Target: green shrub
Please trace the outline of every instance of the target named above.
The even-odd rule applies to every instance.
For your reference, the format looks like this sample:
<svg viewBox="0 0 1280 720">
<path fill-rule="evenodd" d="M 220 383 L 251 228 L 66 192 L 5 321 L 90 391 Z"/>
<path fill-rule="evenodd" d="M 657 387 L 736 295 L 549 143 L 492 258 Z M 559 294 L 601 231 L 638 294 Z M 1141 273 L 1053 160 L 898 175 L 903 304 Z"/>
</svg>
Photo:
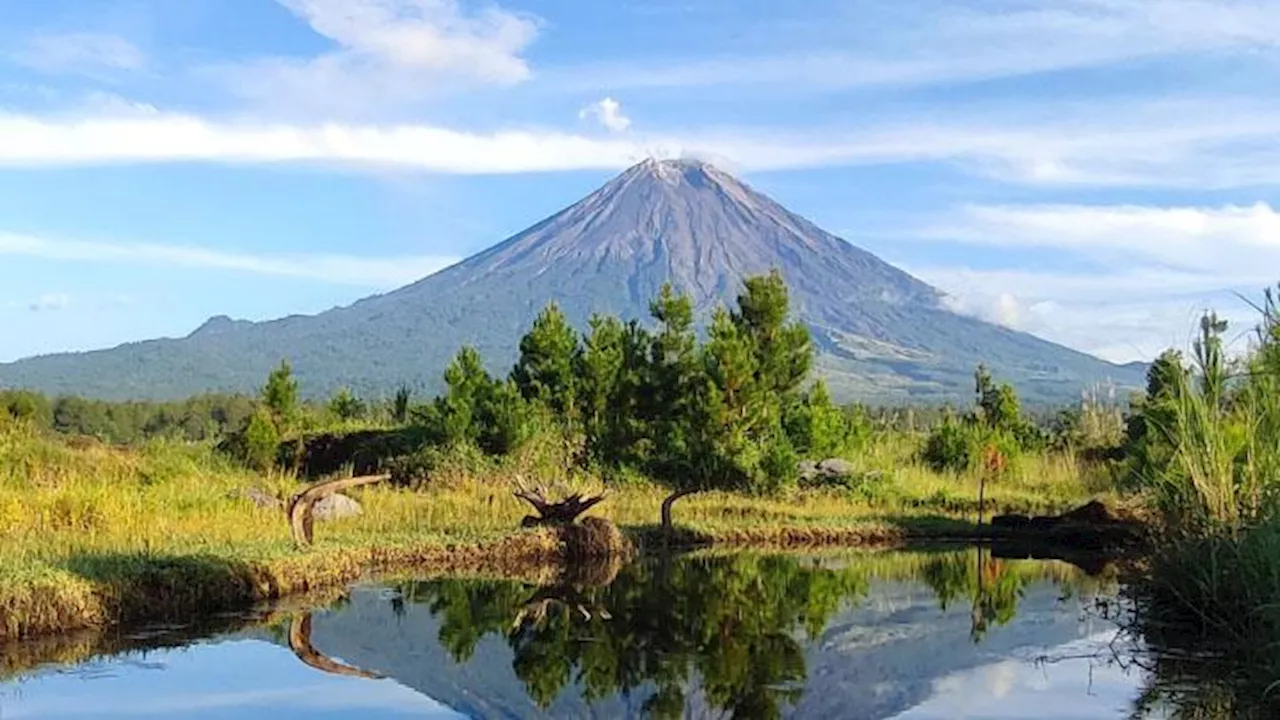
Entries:
<svg viewBox="0 0 1280 720">
<path fill-rule="evenodd" d="M 974 431 L 972 427 L 952 419 L 947 419 L 930 434 L 923 449 L 922 458 L 929 467 L 938 472 L 963 472 L 970 468 L 975 459 L 974 446 Z"/>
<path fill-rule="evenodd" d="M 267 411 L 259 411 L 252 416 L 243 432 L 243 462 L 250 467 L 261 472 L 266 472 L 274 466 L 277 459 L 281 437 L 271 416 Z"/>
</svg>

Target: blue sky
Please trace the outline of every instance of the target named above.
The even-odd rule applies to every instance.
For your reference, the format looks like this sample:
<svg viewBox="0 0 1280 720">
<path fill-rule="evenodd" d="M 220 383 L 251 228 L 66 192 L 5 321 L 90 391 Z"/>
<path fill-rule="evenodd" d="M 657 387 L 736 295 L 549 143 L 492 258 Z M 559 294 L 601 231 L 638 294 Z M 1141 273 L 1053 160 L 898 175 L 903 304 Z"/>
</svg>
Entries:
<svg viewBox="0 0 1280 720">
<path fill-rule="evenodd" d="M 1280 279 L 1280 4 L 1269 0 L 809 0 L 797 4 L 744 0 L 504 0 L 501 4 L 443 0 L 0 0 L 0 307 L 0 360 L 188 333 L 214 313 L 254 319 L 314 312 L 397 287 L 506 237 L 575 201 L 625 167 L 648 156 L 709 158 L 831 231 L 942 288 L 955 308 L 1122 362 L 1187 342 L 1199 309 L 1212 305 L 1246 331 L 1253 311 L 1235 293 L 1253 297 Z"/>
</svg>

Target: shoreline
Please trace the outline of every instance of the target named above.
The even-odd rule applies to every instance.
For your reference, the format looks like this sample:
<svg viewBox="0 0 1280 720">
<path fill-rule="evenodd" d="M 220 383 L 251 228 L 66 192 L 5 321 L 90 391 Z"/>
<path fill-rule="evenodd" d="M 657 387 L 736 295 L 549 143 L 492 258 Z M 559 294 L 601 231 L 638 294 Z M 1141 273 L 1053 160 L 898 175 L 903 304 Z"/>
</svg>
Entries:
<svg viewBox="0 0 1280 720">
<path fill-rule="evenodd" d="M 517 530 L 498 539 L 476 543 L 434 543 L 401 546 L 319 547 L 278 558 L 251 561 L 213 554 L 176 555 L 144 554 L 103 556 L 67 564 L 80 587 L 70 588 L 63 582 L 30 581 L 20 596 L 26 600 L 0 608 L 0 646 L 56 637 L 82 631 L 106 631 L 129 624 L 201 621 L 222 613 L 249 612 L 265 603 L 341 588 L 371 574 L 413 571 L 434 575 L 465 575 L 551 578 L 580 562 L 555 530 Z M 878 522 L 842 527 L 785 526 L 711 532 L 678 527 L 673 539 L 665 541 L 656 525 L 620 528 L 636 554 L 664 548 L 679 552 L 704 548 L 731 550 L 798 551 L 809 549 L 892 550 L 924 543 L 1002 545 L 1008 557 L 1057 559 L 1088 568 L 1071 558 L 1123 553 L 1117 548 L 1056 544 L 1050 537 L 950 520 L 911 526 Z"/>
</svg>

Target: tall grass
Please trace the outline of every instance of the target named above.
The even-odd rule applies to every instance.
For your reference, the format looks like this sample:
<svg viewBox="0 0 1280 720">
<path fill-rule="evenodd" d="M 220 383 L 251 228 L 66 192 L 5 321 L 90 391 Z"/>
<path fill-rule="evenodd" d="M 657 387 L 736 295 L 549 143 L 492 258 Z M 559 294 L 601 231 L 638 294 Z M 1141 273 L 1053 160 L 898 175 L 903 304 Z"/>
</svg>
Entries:
<svg viewBox="0 0 1280 720">
<path fill-rule="evenodd" d="M 1280 640 L 1280 514 L 1275 503 L 1280 484 L 1280 318 L 1269 294 L 1255 348 L 1231 373 L 1219 340 L 1223 327 L 1210 315 L 1202 324 L 1202 335 L 1195 347 L 1196 367 L 1175 382 L 1162 432 L 1174 449 L 1167 467 L 1158 468 L 1149 492 L 1163 522 L 1162 537 L 1143 577 L 1131 586 L 1138 628 L 1169 671 L 1155 674 L 1155 688 L 1183 698 L 1188 713 L 1198 706 L 1196 682 L 1187 683 L 1187 673 L 1207 675 L 1202 691 L 1212 691 L 1212 704 L 1220 708 L 1227 690 L 1236 717 L 1274 717 L 1280 710 Z"/>
</svg>

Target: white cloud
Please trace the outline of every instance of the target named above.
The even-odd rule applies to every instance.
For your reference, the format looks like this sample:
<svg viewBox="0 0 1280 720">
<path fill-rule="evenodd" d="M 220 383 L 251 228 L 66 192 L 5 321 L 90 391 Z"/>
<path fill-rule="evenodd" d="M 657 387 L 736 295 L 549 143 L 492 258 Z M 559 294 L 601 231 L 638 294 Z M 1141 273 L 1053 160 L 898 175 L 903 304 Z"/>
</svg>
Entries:
<svg viewBox="0 0 1280 720">
<path fill-rule="evenodd" d="M 70 297 L 63 293 L 46 293 L 27 304 L 27 309 L 33 312 L 41 312 L 54 311 L 64 309 L 70 304 Z"/>
<path fill-rule="evenodd" d="M 619 169 L 651 155 L 718 157 L 748 171 L 838 166 L 922 163 L 948 164 L 977 175 L 1032 186 L 1168 187 L 1206 189 L 1280 184 L 1280 103 L 1207 98 L 1141 102 L 1084 103 L 1046 102 L 1034 106 L 984 108 L 981 115 L 957 109 L 928 124 L 912 118 L 881 118 L 862 126 L 791 128 L 718 128 L 700 131 L 628 133 L 625 137 L 603 138 L 532 128 L 478 134 L 422 124 L 319 123 L 312 124 L 215 119 L 156 111 L 152 106 L 104 97 L 95 115 L 0 115 L 0 165 L 25 165 L 195 161 L 239 163 L 312 162 L 394 165 L 448 173 L 503 173 L 581 169 Z"/>
<path fill-rule="evenodd" d="M 1269 0 L 1143 0 L 1060 0 L 996 2 L 976 0 L 945 3 L 855 4 L 842 13 L 831 13 L 819 28 L 801 26 L 804 52 L 757 56 L 720 57 L 650 66 L 616 63 L 561 70 L 548 78 L 575 87 L 702 87 L 720 85 L 772 85 L 782 89 L 833 90 L 872 86 L 896 86 L 973 81 L 1113 64 L 1129 61 L 1196 53 L 1255 53 L 1280 48 L 1280 7 Z M 862 53 L 814 48 L 819 38 L 830 38 L 826 45 L 863 48 Z"/>
<path fill-rule="evenodd" d="M 1256 300 L 1261 291 L 1280 282 L 1280 215 L 1264 202 L 1252 205 L 1209 208 L 1185 207 L 1036 205 L 969 207 L 952 221 L 924 232 L 925 237 L 1007 248 L 1029 248 L 1062 252 L 1075 267 L 1100 268 L 1038 272 L 1016 269 L 917 268 L 914 273 L 950 293 L 948 303 L 953 309 L 1023 330 L 1115 360 L 1149 358 L 1167 347 L 1187 347 L 1199 313 L 1213 309 L 1234 323 L 1233 338 L 1243 341 L 1258 319 L 1255 311 L 1240 295 Z"/>
<path fill-rule="evenodd" d="M 617 132 L 625 131 L 632 123 L 631 119 L 622 113 L 621 106 L 619 102 L 608 96 L 599 101 L 591 104 L 579 111 L 579 119 L 593 119 L 607 129 Z"/>
<path fill-rule="evenodd" d="M 1280 281 L 1280 214 L 1267 204 L 1260 202 L 1248 206 L 1186 207 L 1055 205 L 1003 206 L 973 206 L 965 209 L 958 220 L 926 230 L 925 236 L 977 244 L 1010 247 L 1054 248 L 1106 262 L 1154 265 L 1219 279 L 1264 271 L 1274 272 Z"/>
<path fill-rule="evenodd" d="M 0 115 L 0 166 L 189 161 L 242 163 L 311 162 L 394 165 L 449 173 L 502 173 L 580 169 L 619 169 L 655 153 L 726 158 L 745 170 L 930 162 L 952 164 L 973 173 L 1028 185 L 1136 186 L 1218 188 L 1280 183 L 1280 105 L 1203 100 L 1144 105 L 1116 103 L 1082 106 L 1045 103 L 1032 115 L 1002 112 L 999 119 L 954 115 L 934 124 L 886 120 L 864 127 L 774 130 L 721 128 L 702 132 L 628 134 L 626 138 L 603 139 L 535 128 L 475 134 L 427 125 L 387 125 L 354 123 L 296 124 L 255 121 L 219 121 L 194 116 L 155 112 L 153 108 L 119 102 L 104 115 L 89 117 Z"/>
<path fill-rule="evenodd" d="M 46 73 L 95 73 L 102 70 L 125 71 L 142 69 L 147 61 L 145 54 L 133 44 L 124 38 L 112 34 L 83 32 L 40 36 L 30 39 L 23 48 L 12 55 L 14 60 L 27 67 Z"/>
<path fill-rule="evenodd" d="M 489 134 L 474 134 L 427 126 L 367 126 L 334 124 L 298 126 L 284 124 L 214 123 L 195 117 L 163 114 L 155 116 L 72 120 L 0 116 L 0 165 L 25 166 L 201 161 L 236 163 L 323 162 L 400 166 L 445 173 L 506 173 L 593 168 L 611 169 L 625 166 L 645 156 L 638 146 L 630 142 L 599 140 L 563 133 L 514 131 Z"/>
<path fill-rule="evenodd" d="M 525 81 L 532 73 L 521 55 L 537 35 L 539 23 L 532 17 L 490 6 L 468 13 L 457 0 L 276 0 L 309 25 L 313 31 L 337 44 L 336 50 L 311 58 L 271 57 L 216 69 L 233 93 L 275 108 L 307 113 L 318 109 L 337 114 L 365 114 L 398 105 L 412 105 L 454 81 L 507 84 Z"/>
<path fill-rule="evenodd" d="M 1259 318 L 1253 308 L 1226 286 L 1232 279 L 1201 278 L 1193 282 L 1175 271 L 1164 275 L 1157 271 L 1125 271 L 1110 273 L 1063 273 L 1014 270 L 983 270 L 948 267 L 913 267 L 912 273 L 950 294 L 946 302 L 951 309 L 1028 333 L 1117 362 L 1148 360 L 1169 347 L 1188 348 L 1200 314 L 1210 309 L 1232 322 L 1228 337 L 1236 348 L 1248 339 Z M 1238 287 L 1238 292 L 1254 299 L 1270 281 L 1258 280 Z"/>
<path fill-rule="evenodd" d="M 260 255 L 230 252 L 187 246 L 46 239 L 32 236 L 0 233 L 0 255 L 33 257 L 60 261 L 105 262 L 226 270 L 268 275 L 299 277 L 335 283 L 378 288 L 394 288 L 417 280 L 456 262 L 459 258 L 440 256 L 420 256 L 393 258 L 369 258 L 329 254 L 297 255 Z M 62 296 L 47 296 L 55 301 Z"/>
</svg>

